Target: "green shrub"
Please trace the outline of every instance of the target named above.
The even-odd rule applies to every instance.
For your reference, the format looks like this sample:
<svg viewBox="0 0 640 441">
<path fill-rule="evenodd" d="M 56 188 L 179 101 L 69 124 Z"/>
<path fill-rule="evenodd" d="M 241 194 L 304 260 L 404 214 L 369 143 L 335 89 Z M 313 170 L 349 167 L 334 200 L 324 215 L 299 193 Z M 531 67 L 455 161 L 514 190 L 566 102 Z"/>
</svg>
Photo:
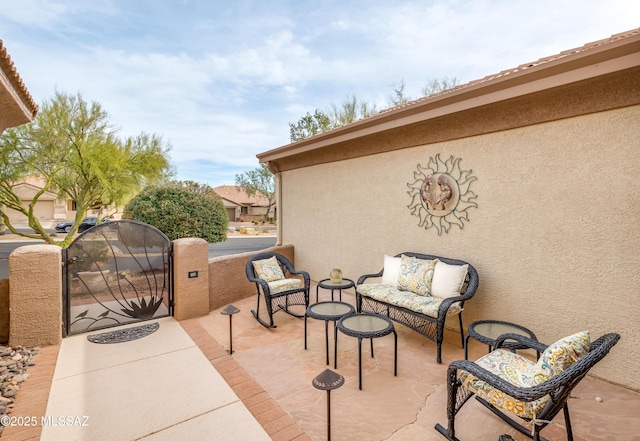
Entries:
<svg viewBox="0 0 640 441">
<path fill-rule="evenodd" d="M 172 240 L 180 238 L 192 237 L 205 239 L 209 243 L 225 241 L 227 239 L 228 217 L 226 210 L 220 198 L 212 192 L 203 193 L 194 191 L 177 184 L 170 184 L 162 186 L 148 188 L 133 198 L 125 208 L 123 214 L 123 219 L 131 219 L 146 223 L 156 227 Z"/>
</svg>

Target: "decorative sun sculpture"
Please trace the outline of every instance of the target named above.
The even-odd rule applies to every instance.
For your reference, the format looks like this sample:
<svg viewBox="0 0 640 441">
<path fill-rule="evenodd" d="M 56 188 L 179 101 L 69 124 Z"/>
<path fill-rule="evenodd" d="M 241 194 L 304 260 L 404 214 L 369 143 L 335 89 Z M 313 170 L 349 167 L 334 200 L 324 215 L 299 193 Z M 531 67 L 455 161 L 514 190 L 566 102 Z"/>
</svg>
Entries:
<svg viewBox="0 0 640 441">
<path fill-rule="evenodd" d="M 468 212 L 471 208 L 478 208 L 474 200 L 478 197 L 469 187 L 477 178 L 471 175 L 472 170 L 461 170 L 460 165 L 461 159 L 451 156 L 445 161 L 441 161 L 439 153 L 435 157 L 431 157 L 426 166 L 417 165 L 417 171 L 414 171 L 414 181 L 406 184 L 411 189 L 407 192 L 411 198 L 411 202 L 408 206 L 411 210 L 411 214 L 419 218 L 419 226 L 427 229 L 434 227 L 440 235 L 444 230 L 446 234 L 453 223 L 463 229 L 465 221 L 469 223 Z"/>
</svg>

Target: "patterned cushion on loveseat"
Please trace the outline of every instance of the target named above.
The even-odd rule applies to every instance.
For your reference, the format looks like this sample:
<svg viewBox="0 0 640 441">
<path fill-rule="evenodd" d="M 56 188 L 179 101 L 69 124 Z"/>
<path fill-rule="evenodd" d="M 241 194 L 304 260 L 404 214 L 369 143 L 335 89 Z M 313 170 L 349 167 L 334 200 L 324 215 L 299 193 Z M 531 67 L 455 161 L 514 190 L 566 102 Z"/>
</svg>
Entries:
<svg viewBox="0 0 640 441">
<path fill-rule="evenodd" d="M 440 304 L 444 299 L 427 295 L 421 295 L 406 291 L 399 290 L 398 288 L 389 285 L 374 283 L 369 284 L 358 285 L 357 290 L 361 295 L 386 303 L 391 304 L 416 312 L 437 318 Z M 461 309 L 459 303 L 455 302 L 447 311 L 447 315 L 454 315 L 460 313 Z"/>
</svg>

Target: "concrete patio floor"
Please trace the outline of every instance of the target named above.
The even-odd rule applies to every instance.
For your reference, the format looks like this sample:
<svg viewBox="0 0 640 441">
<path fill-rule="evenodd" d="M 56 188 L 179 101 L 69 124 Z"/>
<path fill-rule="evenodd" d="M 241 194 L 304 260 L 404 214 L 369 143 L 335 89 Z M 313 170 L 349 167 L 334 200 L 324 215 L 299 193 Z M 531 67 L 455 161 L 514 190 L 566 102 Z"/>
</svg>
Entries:
<svg viewBox="0 0 640 441">
<path fill-rule="evenodd" d="M 371 359 L 368 342 L 363 342 L 363 390 L 358 390 L 357 339 L 340 334 L 338 345 L 338 368 L 333 369 L 333 339 L 330 326 L 330 367 L 325 364 L 324 322 L 308 318 L 308 350 L 303 350 L 304 321 L 282 312 L 275 314 L 276 329 L 267 329 L 257 323 L 249 311 L 255 308 L 255 297 L 233 303 L 242 311 L 233 317 L 233 357 L 295 421 L 311 439 L 319 441 L 327 438 L 326 393 L 312 387 L 312 379 L 329 367 L 345 377 L 345 385 L 331 393 L 331 434 L 334 441 L 346 440 L 445 440 L 433 427 L 437 422 L 446 426 L 446 369 L 452 360 L 465 358 L 458 334 L 446 335 L 443 350 L 443 364 L 435 362 L 435 344 L 406 327 L 395 324 L 398 335 L 398 377 L 393 377 L 393 336 L 374 339 L 375 358 Z M 640 394 L 588 376 L 575 388 L 570 408 L 575 441 L 618 440 L 640 440 Z M 517 440 L 529 439 L 507 425 L 473 399 L 459 413 L 456 420 L 456 434 L 461 441 L 497 440 L 500 434 L 510 434 Z M 195 320 L 225 348 L 229 345 L 229 319 L 218 310 Z M 562 415 L 541 432 L 548 440 L 566 440 L 566 435 Z M 470 342 L 470 359 L 476 359 L 485 354 L 488 347 L 476 342 Z M 354 305 L 354 295 L 344 291 L 342 299 Z M 329 293 L 321 293 L 320 301 L 329 299 Z"/>
<path fill-rule="evenodd" d="M 233 303 L 242 311 L 233 316 L 233 354 L 229 356 L 229 317 L 216 310 L 205 316 L 180 322 L 171 318 L 159 319 L 160 329 L 147 337 L 125 343 L 101 345 L 88 342 L 85 335 L 69 336 L 61 345 L 42 348 L 17 398 L 13 416 L 89 416 L 89 427 L 6 427 L 0 438 L 10 440 L 124 440 L 147 439 L 232 440 L 319 441 L 327 439 L 327 393 L 312 387 L 312 379 L 329 367 L 345 377 L 345 385 L 331 393 L 331 433 L 333 441 L 414 440 L 445 440 L 433 427 L 437 422 L 446 425 L 446 369 L 451 360 L 464 358 L 458 334 L 445 335 L 442 364 L 435 363 L 435 344 L 409 329 L 398 324 L 398 377 L 393 377 L 393 336 L 374 339 L 375 358 L 370 358 L 368 342 L 363 342 L 363 390 L 358 389 L 357 339 L 339 334 L 337 370 L 333 366 L 333 338 L 330 334 L 330 367 L 325 364 L 324 322 L 308 319 L 308 350 L 304 350 L 304 321 L 281 312 L 275 315 L 276 329 L 268 329 L 258 324 L 250 312 L 255 306 L 255 296 Z M 575 390 L 570 405 L 575 441 L 640 440 L 640 394 L 588 376 Z M 527 439 L 472 399 L 458 414 L 456 432 L 459 439 L 469 441 L 497 440 L 500 434 L 509 434 L 519 441 Z M 566 440 L 562 415 L 541 432 L 548 440 Z M 475 359 L 486 353 L 486 346 L 471 341 L 470 358 Z M 354 294 L 345 292 L 342 300 L 354 304 Z M 329 293 L 321 293 L 320 300 L 328 300 Z"/>
</svg>

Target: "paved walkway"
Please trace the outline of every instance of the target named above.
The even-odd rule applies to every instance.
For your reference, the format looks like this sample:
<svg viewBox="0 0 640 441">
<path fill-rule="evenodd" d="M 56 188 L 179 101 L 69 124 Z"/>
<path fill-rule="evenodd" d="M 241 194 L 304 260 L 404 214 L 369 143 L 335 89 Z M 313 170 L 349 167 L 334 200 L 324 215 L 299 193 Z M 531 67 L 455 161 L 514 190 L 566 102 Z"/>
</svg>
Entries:
<svg viewBox="0 0 640 441">
<path fill-rule="evenodd" d="M 13 416 L 37 416 L 39 427 L 29 428 L 7 427 L 1 438 L 11 440 L 41 439 L 46 441 L 67 440 L 174 440 L 178 439 L 201 440 L 308 440 L 292 419 L 279 418 L 285 415 L 256 382 L 235 362 L 219 344 L 196 323 L 188 321 L 179 323 L 172 318 L 159 319 L 160 328 L 154 333 L 139 340 L 114 344 L 97 344 L 89 342 L 86 334 L 65 338 L 58 350 L 52 350 L 37 359 L 40 372 L 29 372 L 43 380 L 42 388 L 30 383 L 20 394 Z M 47 401 L 46 380 L 51 385 L 45 410 L 42 401 Z M 47 365 L 55 364 L 55 371 L 47 375 Z M 46 415 L 47 424 L 42 424 L 41 415 Z M 281 413 L 275 418 L 274 408 Z"/>
</svg>

